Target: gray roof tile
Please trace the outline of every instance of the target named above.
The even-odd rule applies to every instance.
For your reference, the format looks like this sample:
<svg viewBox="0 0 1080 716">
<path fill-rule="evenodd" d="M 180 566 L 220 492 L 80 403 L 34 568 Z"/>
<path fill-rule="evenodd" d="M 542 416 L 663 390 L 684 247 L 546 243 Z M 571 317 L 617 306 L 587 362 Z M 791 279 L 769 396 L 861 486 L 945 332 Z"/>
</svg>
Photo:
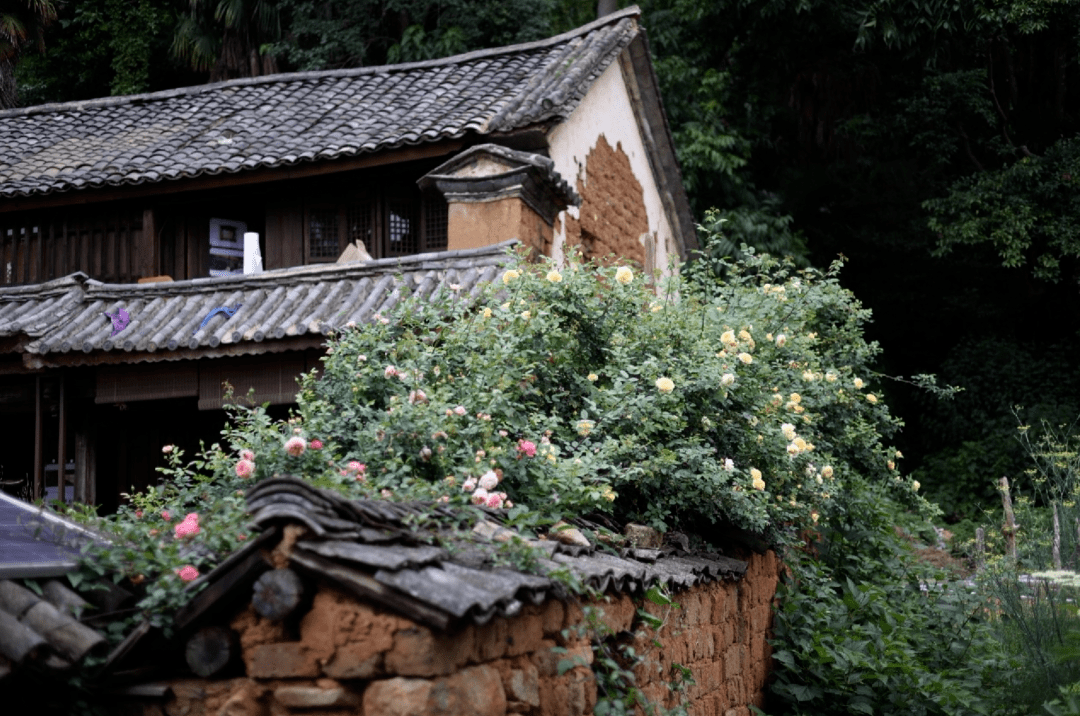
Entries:
<svg viewBox="0 0 1080 716">
<path fill-rule="evenodd" d="M 421 513 L 459 523 L 461 515 L 453 508 L 443 504 L 399 503 L 376 500 L 348 501 L 335 492 L 319 489 L 298 478 L 281 478 L 262 481 L 248 491 L 247 499 L 253 522 L 263 527 L 290 522 L 305 524 L 311 533 L 295 543 L 296 565 L 333 580 L 355 571 L 423 605 L 446 620 L 465 619 L 482 625 L 495 616 L 513 617 L 525 603 L 537 604 L 563 591 L 559 584 L 545 576 L 554 569 L 568 568 L 596 590 L 639 594 L 655 585 L 681 590 L 701 583 L 740 579 L 746 571 L 747 563 L 710 553 L 689 553 L 680 551 L 624 549 L 618 556 L 589 547 L 573 547 L 550 541 L 525 540 L 551 557 L 538 560 L 539 574 L 492 566 L 496 548 L 488 539 L 477 534 L 468 537 L 441 535 L 455 543 L 450 552 L 424 543 L 435 535 L 411 529 L 409 517 Z M 502 518 L 501 511 L 485 510 L 492 523 Z M 305 559 L 312 553 L 326 561 Z M 386 606 L 394 607 L 392 596 Z"/>
<path fill-rule="evenodd" d="M 93 354 L 124 352 L 142 354 L 131 359 L 152 359 L 156 351 L 194 350 L 248 344 L 252 352 L 261 352 L 255 344 L 267 340 L 326 334 L 352 323 L 371 322 L 377 313 L 389 311 L 406 295 L 429 296 L 443 290 L 474 298 L 483 285 L 498 278 L 506 261 L 509 242 L 484 248 L 423 254 L 358 263 L 314 265 L 264 272 L 260 274 L 146 284 L 103 284 L 78 273 L 40 285 L 0 289 L 0 337 L 26 336 L 26 353 L 42 356 L 78 352 Z M 111 320 L 104 313 L 113 313 L 123 307 L 131 317 L 128 326 L 113 337 Z M 199 328 L 212 309 L 240 304 L 240 308 L 231 316 L 219 313 Z"/>
<path fill-rule="evenodd" d="M 134 184 L 237 171 L 255 166 L 272 167 L 459 137 L 469 132 L 498 133 L 569 115 L 598 76 L 639 33 L 637 7 L 632 7 L 560 36 L 533 43 L 481 51 L 438 60 L 390 66 L 276 75 L 139 95 L 40 106 L 0 112 L 0 198 L 37 195 L 92 186 Z"/>
</svg>

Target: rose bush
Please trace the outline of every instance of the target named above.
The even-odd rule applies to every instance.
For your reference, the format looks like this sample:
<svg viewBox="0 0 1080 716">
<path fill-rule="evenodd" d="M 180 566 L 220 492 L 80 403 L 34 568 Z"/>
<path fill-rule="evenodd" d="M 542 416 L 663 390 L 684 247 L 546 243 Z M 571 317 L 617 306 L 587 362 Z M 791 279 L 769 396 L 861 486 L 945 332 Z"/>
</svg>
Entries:
<svg viewBox="0 0 1080 716">
<path fill-rule="evenodd" d="M 563 266 L 517 261 L 496 281 L 466 301 L 456 290 L 421 301 L 405 300 L 395 313 L 331 337 L 322 370 L 301 379 L 297 410 L 288 420 L 272 421 L 263 408 L 233 408 L 221 439 L 188 464 L 179 450 L 168 449 L 163 481 L 99 523 L 124 547 L 91 554 L 79 578 L 107 574 L 145 591 L 141 609 L 166 628 L 172 611 L 202 585 L 199 578 L 252 534 L 243 509 L 243 489 L 274 475 L 296 475 L 353 497 L 426 500 L 509 509 L 509 518 L 527 527 L 554 523 L 565 516 L 602 513 L 708 539 L 717 525 L 733 526 L 776 545 L 797 543 L 800 534 L 848 517 L 849 494 L 873 493 L 915 511 L 932 511 L 897 467 L 900 455 L 886 440 L 899 427 L 883 400 L 870 401 L 876 345 L 864 341 L 861 326 L 870 316 L 835 279 L 839 264 L 823 274 L 757 255 L 717 272 L 700 261 L 668 281 L 654 282 L 625 267 L 596 267 L 571 254 Z M 153 516 L 163 512 L 190 516 L 180 524 Z"/>
</svg>

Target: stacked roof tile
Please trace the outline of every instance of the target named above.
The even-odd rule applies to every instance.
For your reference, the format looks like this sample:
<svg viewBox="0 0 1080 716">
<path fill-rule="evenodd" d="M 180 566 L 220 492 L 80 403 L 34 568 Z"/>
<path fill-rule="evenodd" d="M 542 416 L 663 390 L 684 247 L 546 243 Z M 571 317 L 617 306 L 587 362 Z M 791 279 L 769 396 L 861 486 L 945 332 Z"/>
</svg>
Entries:
<svg viewBox="0 0 1080 716">
<path fill-rule="evenodd" d="M 364 323 L 396 306 L 403 298 L 413 295 L 426 298 L 441 294 L 472 298 L 502 273 L 512 241 L 488 247 L 351 263 L 289 268 L 256 274 L 148 284 L 103 284 L 78 273 L 45 284 L 0 290 L 0 337 L 25 335 L 29 340 L 24 350 L 32 355 L 123 353 L 149 354 L 232 346 L 243 352 L 259 353 L 261 342 L 305 336 L 323 336 L 352 322 Z M 112 320 L 105 314 L 116 314 L 119 309 L 126 311 L 130 323 L 114 335 Z"/>
<path fill-rule="evenodd" d="M 561 592 L 559 583 L 545 575 L 567 568 L 598 591 L 640 594 L 655 585 L 677 590 L 712 581 L 737 580 L 745 573 L 747 563 L 710 553 L 691 553 L 678 549 L 623 548 L 617 551 L 593 546 L 569 545 L 556 540 L 522 539 L 523 545 L 535 549 L 535 569 L 526 572 L 497 563 L 500 542 L 519 536 L 499 524 L 502 518 L 500 511 L 485 511 L 488 518 L 464 533 L 410 527 L 419 512 L 446 525 L 467 523 L 469 517 L 456 508 L 440 504 L 398 503 L 375 500 L 350 501 L 297 478 L 279 478 L 260 482 L 246 496 L 253 521 L 262 527 L 293 523 L 305 526 L 307 533 L 293 545 L 290 559 L 294 567 L 339 583 L 347 589 L 360 585 L 363 596 L 440 629 L 459 619 L 483 624 L 496 616 L 513 617 L 526 604 L 538 604 Z M 436 540 L 454 545 L 449 551 L 430 543 Z"/>
<path fill-rule="evenodd" d="M 102 186 L 130 185 L 349 157 L 391 148 L 477 134 L 495 134 L 569 116 L 593 82 L 640 32 L 637 7 L 618 12 L 571 32 L 538 42 L 475 52 L 434 61 L 354 69 L 276 75 L 139 95 L 41 106 L 0 112 L 0 197 L 30 196 Z"/>
</svg>

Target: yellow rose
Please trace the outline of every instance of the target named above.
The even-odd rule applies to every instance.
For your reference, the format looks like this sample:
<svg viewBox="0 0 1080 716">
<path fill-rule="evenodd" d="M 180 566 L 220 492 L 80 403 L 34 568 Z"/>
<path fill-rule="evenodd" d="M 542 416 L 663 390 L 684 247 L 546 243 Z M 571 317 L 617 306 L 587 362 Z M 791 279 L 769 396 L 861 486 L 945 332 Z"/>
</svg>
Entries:
<svg viewBox="0 0 1080 716">
<path fill-rule="evenodd" d="M 553 270 L 548 272 L 546 278 L 549 282 L 554 283 L 558 283 L 562 281 L 562 275 L 557 271 Z"/>
<path fill-rule="evenodd" d="M 875 394 L 870 393 L 866 395 L 866 400 L 872 404 L 877 404 L 878 400 Z"/>
<path fill-rule="evenodd" d="M 507 271 L 503 274 L 502 279 L 503 283 L 508 285 L 511 281 L 520 277 L 520 273 L 517 271 L 512 269 Z"/>
<path fill-rule="evenodd" d="M 831 465 L 826 465 L 822 468 L 821 473 L 825 478 L 832 478 L 833 474 L 833 469 Z"/>
<path fill-rule="evenodd" d="M 483 311 L 483 317 L 486 318 L 491 318 L 492 316 L 492 311 L 490 307 L 485 307 Z"/>
<path fill-rule="evenodd" d="M 727 344 L 737 343 L 736 342 L 734 331 L 730 330 L 723 332 L 720 339 L 722 343 Z"/>
<path fill-rule="evenodd" d="M 633 280 L 633 271 L 628 267 L 623 266 L 618 268 L 615 275 L 615 280 L 624 285 L 631 283 Z"/>
<path fill-rule="evenodd" d="M 523 320 L 528 321 L 531 317 L 531 312 L 529 311 L 525 311 L 520 314 L 520 315 Z"/>
<path fill-rule="evenodd" d="M 657 389 L 662 393 L 671 393 L 674 389 L 675 386 L 673 381 L 669 378 L 665 377 L 661 377 L 657 379 L 655 384 Z"/>
<path fill-rule="evenodd" d="M 854 385 L 856 389 L 861 389 L 864 387 L 864 383 L 862 379 L 860 378 L 855 378 L 853 382 Z"/>
<path fill-rule="evenodd" d="M 828 382 L 835 382 L 837 379 L 837 375 L 832 372 L 827 372 L 825 375 L 825 380 Z"/>
<path fill-rule="evenodd" d="M 812 371 L 808 370 L 803 372 L 802 376 L 803 380 L 810 382 L 815 380 L 815 375 Z"/>
<path fill-rule="evenodd" d="M 738 355 L 738 359 L 743 363 L 748 365 L 753 362 L 753 358 L 749 353 L 743 352 Z"/>
<path fill-rule="evenodd" d="M 588 373 L 587 379 L 591 382 L 596 382 L 598 379 L 598 375 L 594 373 L 590 373 L 589 375 Z"/>
<path fill-rule="evenodd" d="M 789 397 L 789 401 L 797 405 L 801 402 L 801 395 L 797 393 L 791 393 Z"/>
<path fill-rule="evenodd" d="M 921 486 L 921 484 L 916 480 L 912 481 L 912 486 L 915 491 L 918 491 Z"/>
<path fill-rule="evenodd" d="M 735 381 L 735 376 L 730 373 L 725 373 L 722 377 L 720 382 L 722 386 L 727 387 L 732 385 Z"/>
<path fill-rule="evenodd" d="M 762 477 L 762 473 L 757 468 L 751 468 L 750 472 L 752 480 L 752 487 L 757 490 L 762 491 L 765 489 L 766 485 Z"/>
</svg>

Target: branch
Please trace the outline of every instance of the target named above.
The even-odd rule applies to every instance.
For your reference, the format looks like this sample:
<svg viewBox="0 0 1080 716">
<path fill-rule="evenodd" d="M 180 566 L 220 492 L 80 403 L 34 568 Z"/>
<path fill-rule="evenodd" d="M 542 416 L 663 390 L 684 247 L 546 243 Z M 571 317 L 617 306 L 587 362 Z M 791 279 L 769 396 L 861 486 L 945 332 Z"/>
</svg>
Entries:
<svg viewBox="0 0 1080 716">
<path fill-rule="evenodd" d="M 972 151 L 969 138 L 967 134 L 959 120 L 956 120 L 956 128 L 958 133 L 962 140 L 965 152 L 970 161 L 974 164 L 978 171 L 985 171 L 984 167 L 975 156 Z"/>
</svg>

